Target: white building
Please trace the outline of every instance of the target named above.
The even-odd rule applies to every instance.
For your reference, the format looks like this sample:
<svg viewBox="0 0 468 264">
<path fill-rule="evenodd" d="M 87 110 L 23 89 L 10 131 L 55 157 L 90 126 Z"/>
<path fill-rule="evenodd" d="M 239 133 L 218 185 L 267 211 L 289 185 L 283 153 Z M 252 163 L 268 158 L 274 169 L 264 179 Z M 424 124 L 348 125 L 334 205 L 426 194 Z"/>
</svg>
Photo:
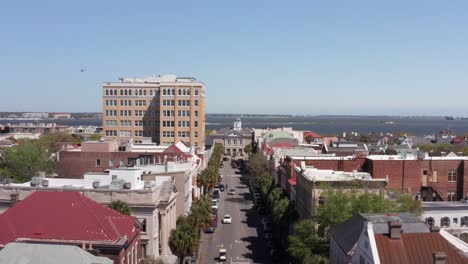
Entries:
<svg viewBox="0 0 468 264">
<path fill-rule="evenodd" d="M 427 225 L 439 227 L 445 230 L 455 236 L 467 242 L 468 242 L 468 204 L 466 201 L 448 202 L 443 201 L 439 202 L 422 202 L 423 212 L 420 217 Z"/>
</svg>

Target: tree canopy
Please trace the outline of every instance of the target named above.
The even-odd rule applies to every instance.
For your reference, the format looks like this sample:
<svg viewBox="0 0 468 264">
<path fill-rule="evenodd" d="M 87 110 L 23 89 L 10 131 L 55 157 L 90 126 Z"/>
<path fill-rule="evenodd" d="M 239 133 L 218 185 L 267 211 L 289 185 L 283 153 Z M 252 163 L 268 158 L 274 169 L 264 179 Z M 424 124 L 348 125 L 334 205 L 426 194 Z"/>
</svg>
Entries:
<svg viewBox="0 0 468 264">
<path fill-rule="evenodd" d="M 313 222 L 309 220 L 303 220 L 295 225 L 295 236 L 289 236 L 288 240 L 289 242 L 288 253 L 301 263 L 308 264 L 324 264 L 328 262 L 325 256 L 329 255 L 328 254 L 329 244 L 326 239 L 321 237 L 317 235 L 316 229 Z"/>
<path fill-rule="evenodd" d="M 171 250 L 179 259 L 179 263 L 182 264 L 185 257 L 190 256 L 196 251 L 199 245 L 199 238 L 197 229 L 193 227 L 187 217 L 182 216 L 177 220 L 177 224 L 176 228 L 172 230 L 170 236 L 169 241 L 169 245 Z"/>
<path fill-rule="evenodd" d="M 36 140 L 24 139 L 19 142 L 19 145 L 4 150 L 4 160 L 0 165 L 5 175 L 13 178 L 17 182 L 24 182 L 28 181 L 39 172 L 42 171 L 50 173 L 56 170 L 56 165 L 54 161 L 50 159 L 50 157 L 45 147 Z"/>
<path fill-rule="evenodd" d="M 114 201 L 108 206 L 112 209 L 121 213 L 121 214 L 128 215 L 128 216 L 131 215 L 131 210 L 127 203 L 119 200 L 115 201 Z"/>
<path fill-rule="evenodd" d="M 362 213 L 377 213 L 400 212 L 409 212 L 419 214 L 423 211 L 420 202 L 414 199 L 409 195 L 403 194 L 399 194 L 397 199 L 391 200 L 379 194 L 368 192 L 361 193 L 356 190 L 346 191 L 339 189 L 337 190 L 329 188 L 321 195 L 323 198 L 325 203 L 318 205 L 314 219 L 319 225 L 322 231 L 344 222 L 355 214 Z"/>
</svg>

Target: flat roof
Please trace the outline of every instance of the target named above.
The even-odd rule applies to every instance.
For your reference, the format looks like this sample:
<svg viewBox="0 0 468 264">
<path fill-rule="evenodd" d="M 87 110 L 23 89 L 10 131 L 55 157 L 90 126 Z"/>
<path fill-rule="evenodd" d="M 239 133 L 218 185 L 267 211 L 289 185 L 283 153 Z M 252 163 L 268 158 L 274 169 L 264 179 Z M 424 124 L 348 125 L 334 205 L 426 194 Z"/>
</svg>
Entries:
<svg viewBox="0 0 468 264">
<path fill-rule="evenodd" d="M 468 204 L 467 202 L 459 201 L 452 202 L 444 201 L 438 201 L 434 202 L 423 202 L 421 203 L 424 210 L 425 211 L 432 211 L 441 210 L 445 211 L 452 210 L 467 210 L 468 212 Z"/>
<path fill-rule="evenodd" d="M 369 173 L 363 172 L 356 172 L 358 171 L 349 172 L 329 170 L 320 170 L 313 167 L 306 167 L 302 174 L 306 178 L 311 181 L 350 181 L 354 180 L 375 181 L 380 181 L 385 182 L 385 179 L 373 179 Z M 301 167 L 296 167 L 296 169 L 299 173 L 301 171 Z"/>
</svg>

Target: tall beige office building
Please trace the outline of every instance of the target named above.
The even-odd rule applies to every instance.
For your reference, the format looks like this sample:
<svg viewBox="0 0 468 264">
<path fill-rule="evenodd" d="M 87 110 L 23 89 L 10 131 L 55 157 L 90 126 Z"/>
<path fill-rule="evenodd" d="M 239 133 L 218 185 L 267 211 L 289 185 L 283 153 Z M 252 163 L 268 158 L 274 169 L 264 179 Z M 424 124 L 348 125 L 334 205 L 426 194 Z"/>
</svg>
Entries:
<svg viewBox="0 0 468 264">
<path fill-rule="evenodd" d="M 180 140 L 195 146 L 204 147 L 205 125 L 205 84 L 191 77 L 178 77 L 174 75 L 162 75 L 153 77 L 135 78 L 119 78 L 119 82 L 103 82 L 103 132 L 106 139 L 116 139 L 123 143 L 132 139 L 136 143 L 140 143 L 144 137 L 151 137 L 152 141 L 162 145 L 169 145 Z"/>
</svg>

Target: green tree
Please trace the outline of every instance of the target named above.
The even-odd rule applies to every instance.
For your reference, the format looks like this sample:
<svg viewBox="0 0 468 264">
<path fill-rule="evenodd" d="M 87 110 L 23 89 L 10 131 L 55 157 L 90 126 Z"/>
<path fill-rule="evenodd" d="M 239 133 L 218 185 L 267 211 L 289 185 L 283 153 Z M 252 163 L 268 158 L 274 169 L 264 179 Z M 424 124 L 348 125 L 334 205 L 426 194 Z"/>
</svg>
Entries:
<svg viewBox="0 0 468 264">
<path fill-rule="evenodd" d="M 268 194 L 273 184 L 273 179 L 272 175 L 268 172 L 263 172 L 262 174 L 257 177 L 257 182 L 258 180 L 259 186 L 261 191 L 264 196 Z"/>
<path fill-rule="evenodd" d="M 211 210 L 209 198 L 205 196 L 204 196 L 199 200 L 197 201 L 192 205 L 190 213 L 188 216 L 188 220 L 191 225 L 198 228 L 200 230 L 209 227 L 211 223 Z"/>
<path fill-rule="evenodd" d="M 131 214 L 131 210 L 127 203 L 123 202 L 124 201 L 116 200 L 118 201 L 114 201 L 108 206 L 112 209 L 116 211 L 121 213 L 122 214 L 130 216 Z"/>
<path fill-rule="evenodd" d="M 252 144 L 249 144 L 245 146 L 244 149 L 244 153 L 247 153 L 245 154 L 250 155 L 253 151 L 253 149 Z"/>
<path fill-rule="evenodd" d="M 387 148 L 384 153 L 386 155 L 397 155 L 398 153 L 398 151 L 394 149 L 391 148 Z"/>
<path fill-rule="evenodd" d="M 19 145 L 6 149 L 4 153 L 5 157 L 2 166 L 7 174 L 10 176 L 17 182 L 24 182 L 28 181 L 40 171 L 44 171 L 50 173 L 56 170 L 56 163 L 50 159 L 46 149 L 36 140 L 25 139 L 20 141 Z"/>
<path fill-rule="evenodd" d="M 295 225 L 295 234 L 288 237 L 289 245 L 288 249 L 288 253 L 296 259 L 300 263 L 328 263 L 326 256 L 328 252 L 328 243 L 326 239 L 322 238 L 317 234 L 316 230 L 315 225 L 312 221 L 308 220 L 303 220 Z"/>
<path fill-rule="evenodd" d="M 422 213 L 422 208 L 420 202 L 415 200 L 410 196 L 405 194 L 399 194 L 397 198 L 398 199 L 390 200 L 383 196 L 375 193 L 367 192 L 359 192 L 356 188 L 346 191 L 341 189 L 335 190 L 328 187 L 321 195 L 325 202 L 316 208 L 316 213 L 314 218 L 319 225 L 320 233 L 324 232 L 327 229 L 342 223 L 356 214 L 361 213 L 375 213 L 398 212 L 408 212 L 418 214 Z"/>
<path fill-rule="evenodd" d="M 371 139 L 370 136 L 366 135 L 361 135 L 360 140 L 360 142 L 367 143 L 369 143 Z"/>
<path fill-rule="evenodd" d="M 272 209 L 273 209 L 272 212 L 273 219 L 276 223 L 280 224 L 283 220 L 285 220 L 289 205 L 289 200 L 286 196 L 275 203 Z"/>
<path fill-rule="evenodd" d="M 98 141 L 101 139 L 101 135 L 99 134 L 92 134 L 91 136 L 90 134 L 89 140 Z"/>
<path fill-rule="evenodd" d="M 268 193 L 267 197 L 267 201 L 269 208 L 273 208 L 274 205 L 280 200 L 283 193 L 283 191 L 281 188 L 277 187 L 275 187 Z"/>
<path fill-rule="evenodd" d="M 192 226 L 187 218 L 182 216 L 178 219 L 176 228 L 172 230 L 170 236 L 169 241 L 169 245 L 171 250 L 179 259 L 179 263 L 182 264 L 185 257 L 190 256 L 198 249 L 199 243 L 198 231 L 197 231 L 196 227 Z"/>
<path fill-rule="evenodd" d="M 80 140 L 73 136 L 73 135 L 63 132 L 59 132 L 61 133 L 51 133 L 43 135 L 38 139 L 38 143 L 45 148 L 49 154 L 49 155 L 58 151 L 59 149 L 58 143 L 80 143 Z"/>
<path fill-rule="evenodd" d="M 248 169 L 253 177 L 257 178 L 263 174 L 264 173 L 270 173 L 270 164 L 266 157 L 260 153 L 253 153 L 249 158 L 248 164 L 247 165 Z"/>
<path fill-rule="evenodd" d="M 315 138 L 311 135 L 309 135 L 305 137 L 305 141 L 309 144 L 312 144 L 310 143 L 314 142 Z"/>
</svg>

